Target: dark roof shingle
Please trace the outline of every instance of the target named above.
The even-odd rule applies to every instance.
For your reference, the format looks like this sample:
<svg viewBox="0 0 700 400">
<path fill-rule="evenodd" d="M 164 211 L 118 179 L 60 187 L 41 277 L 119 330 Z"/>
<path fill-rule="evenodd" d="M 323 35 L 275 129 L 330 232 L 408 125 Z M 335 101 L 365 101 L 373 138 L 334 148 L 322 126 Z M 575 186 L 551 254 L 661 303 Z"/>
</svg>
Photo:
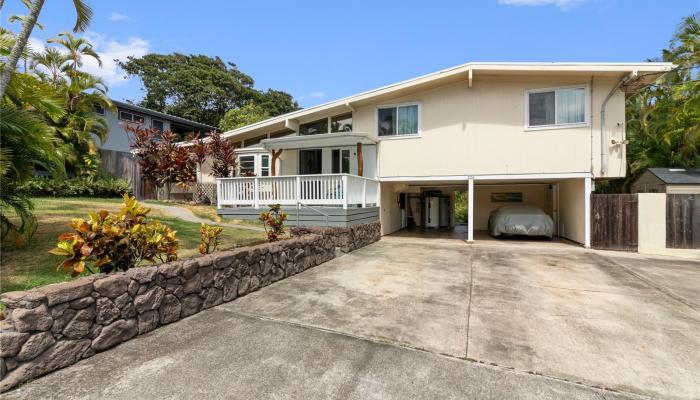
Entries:
<svg viewBox="0 0 700 400">
<path fill-rule="evenodd" d="M 669 168 L 649 168 L 648 170 L 662 181 L 667 184 L 700 184 L 700 169 Z"/>
</svg>

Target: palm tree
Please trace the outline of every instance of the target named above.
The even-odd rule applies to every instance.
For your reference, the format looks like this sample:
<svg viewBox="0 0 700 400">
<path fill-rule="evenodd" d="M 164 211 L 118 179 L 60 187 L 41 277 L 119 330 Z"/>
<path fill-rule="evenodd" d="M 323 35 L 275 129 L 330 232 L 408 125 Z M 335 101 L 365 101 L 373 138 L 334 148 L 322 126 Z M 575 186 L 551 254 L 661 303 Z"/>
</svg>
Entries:
<svg viewBox="0 0 700 400">
<path fill-rule="evenodd" d="M 56 86 L 66 82 L 66 74 L 67 64 L 70 60 L 69 56 L 65 54 L 53 47 L 47 47 L 43 52 L 35 53 L 31 57 L 31 66 L 35 73 L 40 75 L 44 73 L 36 68 L 41 66 L 47 70 L 49 75 L 48 79 Z"/>
<path fill-rule="evenodd" d="M 29 10 L 27 17 L 23 19 L 22 28 L 7 58 L 7 62 L 0 66 L 0 97 L 4 96 L 21 55 L 24 51 L 30 36 L 37 21 L 45 0 L 25 0 Z M 77 16 L 75 25 L 73 29 L 74 32 L 84 31 L 89 24 L 92 17 L 92 9 L 82 0 L 72 0 Z M 2 8 L 3 3 L 0 3 L 0 8 Z"/>
<path fill-rule="evenodd" d="M 54 43 L 62 45 L 68 52 L 67 56 L 70 63 L 70 68 L 74 71 L 83 66 L 82 60 L 83 56 L 89 56 L 95 59 L 101 67 L 102 63 L 100 57 L 94 50 L 92 44 L 83 38 L 77 38 L 68 32 L 62 32 L 56 37 L 48 40 L 49 43 Z"/>
<path fill-rule="evenodd" d="M 112 109 L 113 105 L 107 96 L 107 87 L 101 78 L 92 75 L 81 71 L 70 72 L 70 82 L 61 88 L 66 107 L 66 113 L 61 120 L 55 124 L 57 136 L 66 152 L 66 162 L 74 168 L 75 172 L 80 174 L 83 170 L 86 158 L 91 162 L 98 158 L 99 150 L 95 141 L 95 137 L 103 143 L 106 141 L 109 129 L 109 124 L 105 118 L 95 113 L 95 106 L 97 105 L 105 109 Z"/>
</svg>

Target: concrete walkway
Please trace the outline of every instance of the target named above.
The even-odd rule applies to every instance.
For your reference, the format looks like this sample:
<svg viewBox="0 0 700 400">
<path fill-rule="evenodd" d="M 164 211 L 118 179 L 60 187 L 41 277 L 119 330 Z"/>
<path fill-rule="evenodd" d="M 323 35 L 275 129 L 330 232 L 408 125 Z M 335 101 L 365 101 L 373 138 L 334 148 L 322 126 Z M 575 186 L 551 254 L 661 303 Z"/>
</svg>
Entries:
<svg viewBox="0 0 700 400">
<path fill-rule="evenodd" d="M 192 211 L 183 207 L 146 202 L 147 207 L 161 211 L 170 216 L 190 222 L 197 223 L 203 223 L 213 225 L 224 226 L 247 230 L 260 231 L 264 231 L 263 227 L 245 224 L 239 224 L 228 222 L 223 222 L 218 223 L 208 219 L 196 216 Z"/>
</svg>

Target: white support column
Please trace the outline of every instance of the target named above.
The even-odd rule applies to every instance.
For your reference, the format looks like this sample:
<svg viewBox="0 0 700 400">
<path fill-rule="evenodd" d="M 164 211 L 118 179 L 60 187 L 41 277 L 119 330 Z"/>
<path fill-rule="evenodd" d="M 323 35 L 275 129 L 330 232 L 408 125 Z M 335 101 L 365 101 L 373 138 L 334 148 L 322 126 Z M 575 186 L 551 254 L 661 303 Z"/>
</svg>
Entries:
<svg viewBox="0 0 700 400">
<path fill-rule="evenodd" d="M 342 188 L 343 197 L 342 201 L 343 209 L 347 209 L 348 207 L 348 179 L 347 175 L 343 175 L 342 178 L 342 182 L 343 190 Z"/>
<path fill-rule="evenodd" d="M 474 242 L 474 177 L 470 176 L 468 179 L 468 242 Z"/>
<path fill-rule="evenodd" d="M 255 209 L 259 209 L 259 181 L 257 177 L 255 177 L 254 180 L 254 207 Z"/>
<path fill-rule="evenodd" d="M 300 176 L 296 176 L 296 182 L 295 197 L 297 205 L 298 207 L 301 202 L 301 178 Z"/>
<path fill-rule="evenodd" d="M 216 195 L 217 205 L 217 209 L 221 209 L 222 190 L 222 185 L 221 180 L 217 178 L 216 181 Z"/>
<path fill-rule="evenodd" d="M 590 248 L 591 242 L 591 203 L 592 181 L 591 177 L 586 177 L 584 181 L 584 213 L 585 217 L 584 226 L 584 248 Z"/>
<path fill-rule="evenodd" d="M 362 198 L 362 208 L 365 208 L 367 203 L 366 198 L 367 180 L 365 179 L 363 179 Z"/>
</svg>

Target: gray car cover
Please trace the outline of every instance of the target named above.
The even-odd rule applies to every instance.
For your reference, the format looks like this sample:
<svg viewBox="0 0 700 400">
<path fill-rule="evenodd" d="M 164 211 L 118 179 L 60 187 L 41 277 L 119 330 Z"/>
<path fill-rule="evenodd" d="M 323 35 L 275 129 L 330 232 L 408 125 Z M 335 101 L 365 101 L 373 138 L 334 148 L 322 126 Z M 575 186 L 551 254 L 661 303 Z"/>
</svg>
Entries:
<svg viewBox="0 0 700 400">
<path fill-rule="evenodd" d="M 507 206 L 503 206 L 491 212 L 489 219 L 489 231 L 492 236 L 509 235 L 544 236 L 551 238 L 553 235 L 554 224 L 552 218 L 537 207 L 521 205 L 511 205 Z"/>
</svg>

